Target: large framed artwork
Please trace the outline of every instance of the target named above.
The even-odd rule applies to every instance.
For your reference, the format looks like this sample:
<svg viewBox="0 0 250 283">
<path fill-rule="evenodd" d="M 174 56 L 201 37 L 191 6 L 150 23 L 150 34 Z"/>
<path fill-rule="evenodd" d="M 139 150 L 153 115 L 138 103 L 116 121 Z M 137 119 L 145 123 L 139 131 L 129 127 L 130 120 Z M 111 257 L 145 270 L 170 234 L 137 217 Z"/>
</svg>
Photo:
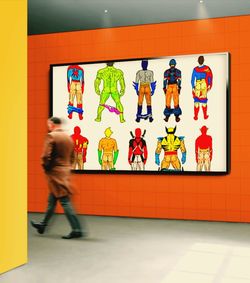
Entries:
<svg viewBox="0 0 250 283">
<path fill-rule="evenodd" d="M 144 58 L 129 60 L 122 60 L 95 62 L 76 62 L 65 64 L 55 64 L 50 66 L 51 84 L 51 115 L 63 118 L 65 129 L 72 138 L 75 147 L 74 152 L 74 163 L 72 168 L 77 173 L 104 173 L 189 174 L 206 175 L 229 174 L 230 157 L 229 112 L 230 108 L 229 93 L 229 53 L 217 53 L 171 56 L 156 58 Z"/>
</svg>

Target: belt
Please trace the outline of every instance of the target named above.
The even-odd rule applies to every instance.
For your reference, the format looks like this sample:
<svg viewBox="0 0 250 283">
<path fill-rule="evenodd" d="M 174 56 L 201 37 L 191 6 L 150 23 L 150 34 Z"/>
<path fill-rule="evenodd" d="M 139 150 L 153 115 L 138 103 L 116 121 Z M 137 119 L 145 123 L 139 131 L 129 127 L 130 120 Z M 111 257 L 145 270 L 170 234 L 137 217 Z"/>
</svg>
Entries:
<svg viewBox="0 0 250 283">
<path fill-rule="evenodd" d="M 164 154 L 165 156 L 170 155 L 177 155 L 177 151 L 165 151 Z"/>
</svg>

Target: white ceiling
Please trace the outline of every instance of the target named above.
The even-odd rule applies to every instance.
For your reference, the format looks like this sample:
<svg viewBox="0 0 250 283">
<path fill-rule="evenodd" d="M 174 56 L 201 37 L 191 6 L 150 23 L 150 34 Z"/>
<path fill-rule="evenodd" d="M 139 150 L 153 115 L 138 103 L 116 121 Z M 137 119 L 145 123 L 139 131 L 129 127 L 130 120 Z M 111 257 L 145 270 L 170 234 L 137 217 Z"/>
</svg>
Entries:
<svg viewBox="0 0 250 283">
<path fill-rule="evenodd" d="M 203 0 L 202 5 L 199 0 L 28 0 L 28 31 L 29 35 L 36 34 L 93 29 L 108 27 L 126 26 L 153 23 L 170 22 L 197 19 L 212 18 L 230 16 L 243 15 L 250 14 L 250 0 Z M 107 9 L 108 13 L 104 13 L 105 9 Z"/>
</svg>

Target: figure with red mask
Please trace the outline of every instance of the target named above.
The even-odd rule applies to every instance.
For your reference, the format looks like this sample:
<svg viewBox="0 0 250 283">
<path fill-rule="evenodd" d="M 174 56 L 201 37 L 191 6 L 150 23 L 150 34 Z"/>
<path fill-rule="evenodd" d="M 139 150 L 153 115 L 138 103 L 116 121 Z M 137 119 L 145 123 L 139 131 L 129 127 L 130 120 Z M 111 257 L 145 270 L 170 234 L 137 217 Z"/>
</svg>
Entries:
<svg viewBox="0 0 250 283">
<path fill-rule="evenodd" d="M 196 66 L 193 70 L 191 81 L 192 87 L 192 91 L 194 102 L 194 120 L 198 120 L 198 115 L 200 108 L 200 104 L 202 107 L 204 119 L 208 119 L 209 115 L 207 113 L 207 103 L 208 99 L 207 97 L 207 93 L 211 90 L 213 81 L 213 75 L 211 70 L 209 66 L 205 65 L 204 64 L 204 60 L 205 61 L 203 56 L 199 56 L 198 59 L 199 66 Z"/>
<path fill-rule="evenodd" d="M 82 136 L 80 127 L 76 126 L 74 129 L 74 134 L 70 136 L 73 139 L 74 143 L 74 156 L 73 169 L 77 169 L 78 166 L 78 170 L 83 170 L 84 168 L 84 164 L 86 161 L 87 150 L 88 144 L 89 142 L 87 138 Z"/>
<path fill-rule="evenodd" d="M 213 153 L 212 141 L 212 137 L 209 135 L 207 135 L 207 130 L 209 129 L 205 126 L 202 126 L 201 130 L 200 128 L 201 134 L 196 140 L 195 144 L 195 148 L 197 167 L 197 171 L 202 171 L 203 168 L 203 166 L 205 171 L 210 171 L 211 166 L 211 162 Z"/>
<path fill-rule="evenodd" d="M 132 171 L 141 170 L 145 170 L 145 165 L 147 161 L 148 154 L 146 142 L 144 138 L 146 132 L 145 129 L 143 135 L 140 128 L 136 128 L 135 131 L 135 136 L 131 131 L 130 133 L 132 137 L 132 138 L 129 142 L 128 162 L 131 166 Z"/>
<path fill-rule="evenodd" d="M 80 66 L 76 65 L 70 65 L 67 70 L 67 86 L 69 95 L 68 114 L 68 119 L 72 119 L 73 112 L 77 112 L 80 120 L 84 119 L 83 118 L 82 113 L 83 115 L 82 104 L 82 97 L 84 90 L 84 71 Z M 77 103 L 77 107 L 74 107 L 74 102 L 75 98 Z"/>
</svg>

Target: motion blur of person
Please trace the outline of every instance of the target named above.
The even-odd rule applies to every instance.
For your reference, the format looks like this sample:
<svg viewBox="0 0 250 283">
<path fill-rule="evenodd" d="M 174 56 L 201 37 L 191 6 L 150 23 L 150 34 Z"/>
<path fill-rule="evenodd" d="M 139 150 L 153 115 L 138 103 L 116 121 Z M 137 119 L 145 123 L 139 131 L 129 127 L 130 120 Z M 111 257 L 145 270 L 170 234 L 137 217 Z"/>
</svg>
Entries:
<svg viewBox="0 0 250 283">
<path fill-rule="evenodd" d="M 72 191 L 70 183 L 70 179 L 72 164 L 74 157 L 74 146 L 72 138 L 63 131 L 61 127 L 61 119 L 56 117 L 51 117 L 47 122 L 49 132 L 45 140 L 44 149 L 41 159 L 42 159 L 42 166 L 45 172 L 48 181 L 49 193 L 47 210 L 43 219 L 41 222 L 37 222 L 31 221 L 31 225 L 35 228 L 39 234 L 43 234 L 55 210 L 57 202 L 59 201 L 70 224 L 72 231 L 67 235 L 61 238 L 66 239 L 79 238 L 86 235 L 82 230 L 80 223 L 75 213 L 69 197 L 72 195 Z"/>
</svg>

